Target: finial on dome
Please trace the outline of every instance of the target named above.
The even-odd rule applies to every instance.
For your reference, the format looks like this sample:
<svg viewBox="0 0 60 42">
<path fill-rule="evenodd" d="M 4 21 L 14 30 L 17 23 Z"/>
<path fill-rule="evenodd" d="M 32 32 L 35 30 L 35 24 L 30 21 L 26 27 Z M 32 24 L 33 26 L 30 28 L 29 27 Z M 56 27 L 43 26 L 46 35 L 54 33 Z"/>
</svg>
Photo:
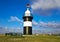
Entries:
<svg viewBox="0 0 60 42">
<path fill-rule="evenodd" d="M 30 4 L 25 5 L 28 7 L 30 7 Z"/>
</svg>

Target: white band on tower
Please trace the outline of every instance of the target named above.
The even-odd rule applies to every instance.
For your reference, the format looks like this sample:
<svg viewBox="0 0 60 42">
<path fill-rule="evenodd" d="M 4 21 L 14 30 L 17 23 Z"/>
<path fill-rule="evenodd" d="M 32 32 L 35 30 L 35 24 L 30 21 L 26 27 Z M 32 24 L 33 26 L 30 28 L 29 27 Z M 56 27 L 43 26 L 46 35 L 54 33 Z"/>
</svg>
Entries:
<svg viewBox="0 0 60 42">
<path fill-rule="evenodd" d="M 28 21 L 25 21 L 24 24 L 24 26 L 32 26 L 32 22 Z"/>
</svg>

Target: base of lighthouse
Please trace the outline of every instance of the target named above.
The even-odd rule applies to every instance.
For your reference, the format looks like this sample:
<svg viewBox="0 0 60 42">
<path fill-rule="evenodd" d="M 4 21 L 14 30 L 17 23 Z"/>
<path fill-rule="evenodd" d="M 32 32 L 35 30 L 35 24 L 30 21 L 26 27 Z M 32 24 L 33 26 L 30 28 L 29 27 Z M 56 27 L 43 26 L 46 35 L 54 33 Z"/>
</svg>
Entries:
<svg viewBox="0 0 60 42">
<path fill-rule="evenodd" d="M 32 27 L 27 27 L 29 26 L 25 27 L 24 26 L 23 33 L 25 35 L 32 35 Z"/>
</svg>

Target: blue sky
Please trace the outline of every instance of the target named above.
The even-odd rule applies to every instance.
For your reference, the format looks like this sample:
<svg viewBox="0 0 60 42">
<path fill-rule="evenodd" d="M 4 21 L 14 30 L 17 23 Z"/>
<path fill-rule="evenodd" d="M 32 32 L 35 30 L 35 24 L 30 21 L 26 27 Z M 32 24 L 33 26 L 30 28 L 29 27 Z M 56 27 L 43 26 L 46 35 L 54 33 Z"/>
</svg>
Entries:
<svg viewBox="0 0 60 42">
<path fill-rule="evenodd" d="M 0 0 L 0 27 L 1 27 L 5 29 L 8 28 L 6 29 L 10 29 L 6 32 L 10 31 L 15 32 L 17 31 L 18 32 L 22 31 L 23 29 L 23 18 L 22 18 L 24 14 L 24 13 L 26 10 L 26 5 L 28 2 L 31 6 L 31 9 L 30 10 L 33 16 L 33 30 L 37 30 L 41 32 L 40 33 L 42 32 L 47 33 L 51 33 L 49 32 L 54 33 L 60 33 L 60 1 L 59 3 L 60 0 L 48 0 L 50 1 L 46 0 L 45 1 L 43 0 L 32 0 L 34 1 L 30 0 Z M 1 30 L 0 32 L 2 32 Z M 2 28 L 0 28 L 0 29 L 1 29 Z M 4 30 L 3 29 L 3 31 L 4 31 Z M 19 30 L 20 30 L 21 31 L 19 31 Z"/>
</svg>

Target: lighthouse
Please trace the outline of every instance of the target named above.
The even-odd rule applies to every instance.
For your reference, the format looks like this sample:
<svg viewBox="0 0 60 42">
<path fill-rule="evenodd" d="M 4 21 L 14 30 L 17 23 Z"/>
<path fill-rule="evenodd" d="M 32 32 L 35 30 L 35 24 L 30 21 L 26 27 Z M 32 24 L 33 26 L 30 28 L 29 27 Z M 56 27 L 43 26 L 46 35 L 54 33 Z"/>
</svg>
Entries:
<svg viewBox="0 0 60 42">
<path fill-rule="evenodd" d="M 23 34 L 26 35 L 32 35 L 32 22 L 33 16 L 31 15 L 30 8 L 30 4 L 27 4 L 27 8 L 23 17 L 24 22 L 23 23 L 23 27 L 24 25 L 23 30 Z"/>
</svg>

